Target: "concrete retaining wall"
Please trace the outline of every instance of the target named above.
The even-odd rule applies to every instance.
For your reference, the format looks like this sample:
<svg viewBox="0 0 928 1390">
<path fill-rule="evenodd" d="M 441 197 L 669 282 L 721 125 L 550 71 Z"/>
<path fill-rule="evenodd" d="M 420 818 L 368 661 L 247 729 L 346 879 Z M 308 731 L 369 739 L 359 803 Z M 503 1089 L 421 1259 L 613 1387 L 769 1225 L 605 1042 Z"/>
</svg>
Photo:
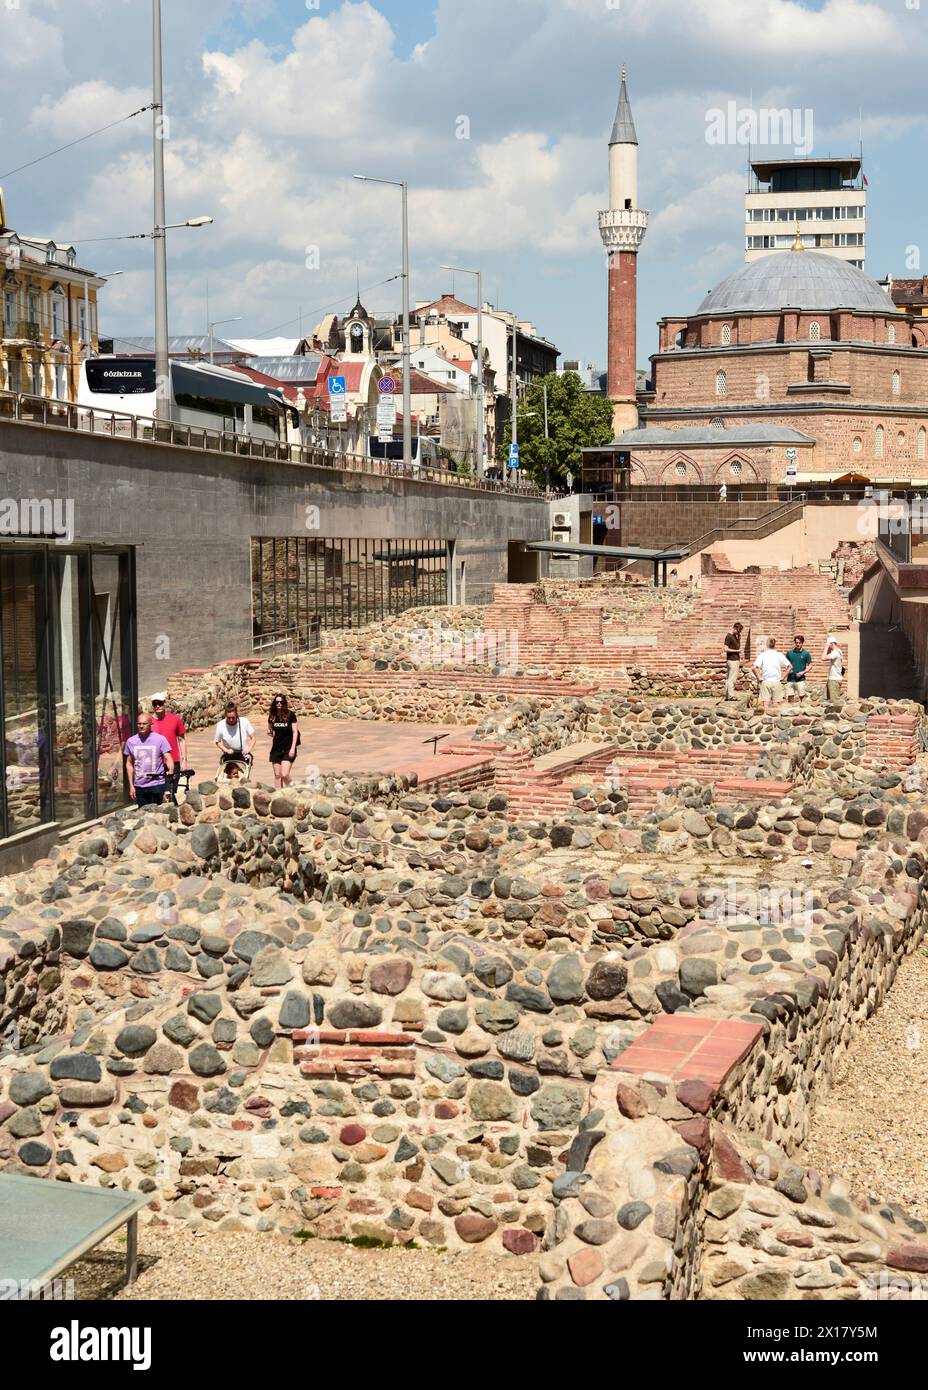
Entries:
<svg viewBox="0 0 928 1390">
<path fill-rule="evenodd" d="M 76 542 L 137 545 L 139 688 L 163 686 L 170 671 L 248 654 L 252 645 L 251 537 L 420 538 L 456 541 L 456 560 L 466 562 L 467 597 L 471 603 L 489 601 L 495 584 L 507 580 L 509 541 L 548 539 L 548 507 L 545 501 L 408 480 L 231 456 L 149 442 L 88 435 L 37 425 L 0 421 L 0 466 L 6 495 L 15 498 L 47 497 L 74 500 Z M 319 507 L 319 530 L 307 530 L 307 509 Z"/>
</svg>

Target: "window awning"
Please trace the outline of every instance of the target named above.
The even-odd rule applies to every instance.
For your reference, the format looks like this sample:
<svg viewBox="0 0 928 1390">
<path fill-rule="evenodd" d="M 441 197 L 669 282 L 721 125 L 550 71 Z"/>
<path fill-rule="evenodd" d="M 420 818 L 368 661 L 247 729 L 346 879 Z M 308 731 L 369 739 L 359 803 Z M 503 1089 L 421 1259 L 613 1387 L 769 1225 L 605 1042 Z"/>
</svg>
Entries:
<svg viewBox="0 0 928 1390">
<path fill-rule="evenodd" d="M 816 472 L 798 472 L 783 479 L 779 486 L 787 486 L 798 484 L 819 483 L 830 486 L 847 485 L 866 485 L 875 481 L 862 475 L 852 474 L 833 475 Z"/>
</svg>

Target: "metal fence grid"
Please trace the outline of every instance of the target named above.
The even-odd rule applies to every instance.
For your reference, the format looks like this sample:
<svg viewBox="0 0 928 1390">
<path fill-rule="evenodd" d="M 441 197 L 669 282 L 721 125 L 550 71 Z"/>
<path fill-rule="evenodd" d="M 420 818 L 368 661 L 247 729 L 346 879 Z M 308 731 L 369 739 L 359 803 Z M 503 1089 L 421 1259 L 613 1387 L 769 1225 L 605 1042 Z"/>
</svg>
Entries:
<svg viewBox="0 0 928 1390">
<path fill-rule="evenodd" d="M 252 557 L 254 640 L 256 650 L 282 642 L 300 651 L 317 645 L 321 631 L 363 627 L 411 608 L 446 604 L 449 600 L 449 542 L 431 539 L 291 538 L 253 538 Z"/>
</svg>

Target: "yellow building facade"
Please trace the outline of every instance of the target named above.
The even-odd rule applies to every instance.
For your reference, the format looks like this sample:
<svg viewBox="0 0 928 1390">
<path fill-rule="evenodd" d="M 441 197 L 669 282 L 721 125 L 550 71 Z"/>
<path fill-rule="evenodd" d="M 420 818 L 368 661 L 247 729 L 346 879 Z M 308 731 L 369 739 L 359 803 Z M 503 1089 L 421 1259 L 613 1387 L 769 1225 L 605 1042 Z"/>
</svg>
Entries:
<svg viewBox="0 0 928 1390">
<path fill-rule="evenodd" d="M 10 225 L 2 189 L 0 194 L 0 389 L 76 402 L 81 361 L 98 350 L 98 291 L 106 281 L 77 265 L 73 246 L 17 233 Z"/>
</svg>

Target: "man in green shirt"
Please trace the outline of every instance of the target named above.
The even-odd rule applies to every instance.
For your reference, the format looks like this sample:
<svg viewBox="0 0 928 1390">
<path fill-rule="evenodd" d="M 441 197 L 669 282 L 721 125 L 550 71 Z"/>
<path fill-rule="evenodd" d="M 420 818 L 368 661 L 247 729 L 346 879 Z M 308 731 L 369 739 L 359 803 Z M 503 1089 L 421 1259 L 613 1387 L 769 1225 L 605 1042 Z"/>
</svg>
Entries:
<svg viewBox="0 0 928 1390">
<path fill-rule="evenodd" d="M 787 688 L 789 704 L 795 701 L 803 701 L 806 696 L 806 671 L 812 660 L 811 655 L 804 646 L 804 636 L 798 635 L 794 638 L 794 648 L 788 651 L 786 655 L 791 667 L 787 680 Z"/>
</svg>

